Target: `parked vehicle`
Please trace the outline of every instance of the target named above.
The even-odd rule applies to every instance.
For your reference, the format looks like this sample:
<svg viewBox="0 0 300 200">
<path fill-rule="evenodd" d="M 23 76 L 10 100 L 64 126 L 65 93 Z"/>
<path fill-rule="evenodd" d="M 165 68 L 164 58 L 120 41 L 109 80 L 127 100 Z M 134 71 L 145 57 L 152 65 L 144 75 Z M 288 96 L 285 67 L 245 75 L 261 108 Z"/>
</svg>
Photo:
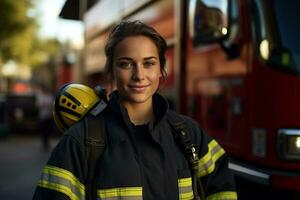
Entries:
<svg viewBox="0 0 300 200">
<path fill-rule="evenodd" d="M 298 172 L 300 167 L 300 109 L 297 100 L 300 96 L 300 58 L 299 53 L 300 48 L 298 35 L 300 31 L 297 20 L 300 15 L 296 8 L 300 7 L 300 1 L 291 1 L 284 3 L 280 1 L 213 1 L 195 1 L 190 1 L 190 33 L 193 47 L 187 48 L 185 56 L 193 55 L 194 62 L 187 58 L 187 68 L 186 85 L 193 87 L 188 96 L 194 99 L 193 115 L 226 149 L 233 159 L 229 166 L 236 174 L 253 181 L 273 187 L 300 190 L 300 177 Z M 200 70 L 205 68 L 208 72 L 204 77 Z M 217 43 L 221 44 L 215 48 L 211 45 Z M 198 66 L 199 73 L 195 72 Z"/>
<path fill-rule="evenodd" d="M 0 93 L 0 138 L 3 137 L 7 136 L 7 135 L 9 131 L 7 122 L 5 112 L 5 102 L 6 104 L 5 95 L 2 93 Z"/>
<path fill-rule="evenodd" d="M 5 110 L 7 121 L 9 128 L 12 133 L 17 133 L 32 132 L 37 131 L 38 126 L 37 113 L 38 113 L 35 102 L 35 98 L 36 98 L 34 94 L 10 94 L 6 96 L 6 105 Z"/>
</svg>

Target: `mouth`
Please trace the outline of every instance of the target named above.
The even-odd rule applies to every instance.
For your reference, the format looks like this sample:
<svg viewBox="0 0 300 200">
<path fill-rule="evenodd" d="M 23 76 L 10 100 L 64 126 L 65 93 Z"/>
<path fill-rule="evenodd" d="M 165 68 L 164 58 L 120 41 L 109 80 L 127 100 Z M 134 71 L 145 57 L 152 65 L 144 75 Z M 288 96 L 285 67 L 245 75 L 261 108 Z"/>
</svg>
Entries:
<svg viewBox="0 0 300 200">
<path fill-rule="evenodd" d="M 129 85 L 128 87 L 132 90 L 136 92 L 143 92 L 149 85 L 150 84 L 146 85 Z"/>
</svg>

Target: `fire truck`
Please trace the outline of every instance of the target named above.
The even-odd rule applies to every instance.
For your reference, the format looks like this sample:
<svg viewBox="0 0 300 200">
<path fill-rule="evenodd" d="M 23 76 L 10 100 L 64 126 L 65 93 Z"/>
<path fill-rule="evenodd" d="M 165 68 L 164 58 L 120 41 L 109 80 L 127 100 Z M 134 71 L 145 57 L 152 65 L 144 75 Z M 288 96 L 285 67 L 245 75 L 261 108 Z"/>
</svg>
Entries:
<svg viewBox="0 0 300 200">
<path fill-rule="evenodd" d="M 105 59 L 103 49 L 107 35 L 111 27 L 121 20 L 141 20 L 154 27 L 167 41 L 168 49 L 166 54 L 168 77 L 162 86 L 160 91 L 169 101 L 172 108 L 197 120 L 201 126 L 223 146 L 231 158 L 229 166 L 237 176 L 271 187 L 295 190 L 300 190 L 300 76 L 300 41 L 299 15 L 300 1 L 294 0 L 286 1 L 270 0 L 131 0 L 79 1 L 79 18 L 85 23 L 85 64 L 82 72 L 90 84 L 97 83 L 104 78 L 103 70 Z"/>
</svg>

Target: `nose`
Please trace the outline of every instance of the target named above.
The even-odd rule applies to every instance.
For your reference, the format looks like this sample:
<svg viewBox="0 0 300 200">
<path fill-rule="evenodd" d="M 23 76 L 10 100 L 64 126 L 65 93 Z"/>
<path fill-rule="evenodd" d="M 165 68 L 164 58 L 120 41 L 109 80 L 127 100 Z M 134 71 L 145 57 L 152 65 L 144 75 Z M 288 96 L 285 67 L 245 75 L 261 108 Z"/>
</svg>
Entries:
<svg viewBox="0 0 300 200">
<path fill-rule="evenodd" d="M 139 65 L 137 65 L 133 68 L 132 79 L 135 80 L 143 80 L 145 76 L 144 73 L 143 66 Z"/>
</svg>

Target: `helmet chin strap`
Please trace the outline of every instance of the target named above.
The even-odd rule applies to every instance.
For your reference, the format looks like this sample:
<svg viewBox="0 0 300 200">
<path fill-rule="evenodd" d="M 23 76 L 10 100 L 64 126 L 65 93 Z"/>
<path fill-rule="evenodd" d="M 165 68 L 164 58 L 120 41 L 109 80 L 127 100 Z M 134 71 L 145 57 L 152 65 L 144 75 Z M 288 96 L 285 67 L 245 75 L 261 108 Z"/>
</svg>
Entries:
<svg viewBox="0 0 300 200">
<path fill-rule="evenodd" d="M 107 96 L 106 96 L 107 94 L 105 88 L 100 85 L 97 85 L 94 89 L 94 91 L 101 100 L 100 101 L 100 102 L 95 105 L 90 111 L 90 113 L 94 116 L 96 116 L 100 113 L 106 108 L 107 104 Z"/>
<path fill-rule="evenodd" d="M 105 100 L 101 100 L 100 102 L 96 104 L 96 106 L 89 112 L 94 116 L 96 116 L 100 113 L 105 109 L 107 105 L 104 101 Z"/>
</svg>

